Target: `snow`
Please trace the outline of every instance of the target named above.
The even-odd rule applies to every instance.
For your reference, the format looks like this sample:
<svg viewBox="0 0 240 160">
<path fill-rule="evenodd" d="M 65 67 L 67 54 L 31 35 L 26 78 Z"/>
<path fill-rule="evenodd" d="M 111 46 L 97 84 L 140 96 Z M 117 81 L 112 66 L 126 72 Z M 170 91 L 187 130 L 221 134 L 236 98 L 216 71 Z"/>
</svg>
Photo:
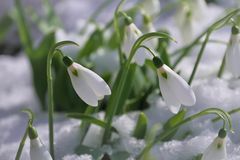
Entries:
<svg viewBox="0 0 240 160">
<path fill-rule="evenodd" d="M 80 156 L 73 154 L 75 155 L 68 155 L 64 156 L 62 160 L 93 160 L 92 156 L 90 155 L 84 154 L 86 155 L 80 155 Z"/>
</svg>

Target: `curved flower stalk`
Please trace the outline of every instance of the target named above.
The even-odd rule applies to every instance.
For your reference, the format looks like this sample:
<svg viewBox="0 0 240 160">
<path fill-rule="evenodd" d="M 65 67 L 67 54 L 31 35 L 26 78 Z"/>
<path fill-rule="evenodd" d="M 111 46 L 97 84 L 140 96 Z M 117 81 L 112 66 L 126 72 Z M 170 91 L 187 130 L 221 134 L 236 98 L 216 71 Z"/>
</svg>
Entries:
<svg viewBox="0 0 240 160">
<path fill-rule="evenodd" d="M 28 133 L 30 140 L 30 156 L 31 160 L 52 160 L 52 158 L 50 154 L 38 136 L 37 132 L 35 128 L 31 126 L 29 126 L 28 129 Z"/>
<path fill-rule="evenodd" d="M 183 105 L 190 106 L 194 105 L 196 101 L 196 98 L 194 93 L 192 89 L 183 78 L 176 73 L 166 65 L 162 63 L 162 62 L 159 57 L 154 57 L 153 60 L 154 65 L 157 67 L 157 74 L 158 74 L 160 90 L 162 94 L 163 98 L 167 105 L 169 105 L 170 109 L 173 113 L 177 113 L 179 111 L 181 104 Z"/>
<path fill-rule="evenodd" d="M 215 160 L 213 159 L 220 160 L 227 160 L 226 145 L 226 136 L 227 134 L 225 129 L 221 129 L 218 134 L 218 135 L 213 141 L 207 148 L 203 154 L 202 159 L 200 160 Z"/>
<path fill-rule="evenodd" d="M 144 0 L 141 5 L 141 9 L 145 12 L 152 17 L 153 16 L 158 14 L 158 12 L 159 14 L 161 9 L 160 4 L 160 0 Z"/>
<path fill-rule="evenodd" d="M 128 57 L 130 56 L 131 49 L 137 39 L 143 35 L 142 33 L 132 21 L 133 20 L 129 17 L 125 17 L 126 27 L 125 25 L 124 37 L 122 45 L 122 47 L 121 47 L 124 54 Z M 145 51 L 139 50 L 134 56 L 132 62 L 135 63 L 136 63 L 141 66 L 143 65 L 146 59 L 151 59 L 152 57 L 151 55 L 146 53 Z"/>
<path fill-rule="evenodd" d="M 78 95 L 83 101 L 89 105 L 93 106 L 97 106 L 98 104 L 98 100 L 99 100 L 103 99 L 105 95 L 110 95 L 111 91 L 109 87 L 105 81 L 98 75 L 92 71 L 88 69 L 77 63 L 73 62 L 73 61 L 70 57 L 64 56 L 63 59 L 64 64 L 67 66 L 67 70 L 71 80 L 74 89 Z"/>
<path fill-rule="evenodd" d="M 239 41 L 240 43 L 239 34 L 239 28 L 237 26 L 233 26 L 232 28 L 232 32 L 230 40 L 226 50 L 226 66 L 228 70 L 232 73 L 234 77 L 240 77 L 240 65 L 239 61 L 240 57 L 240 46 Z"/>
</svg>

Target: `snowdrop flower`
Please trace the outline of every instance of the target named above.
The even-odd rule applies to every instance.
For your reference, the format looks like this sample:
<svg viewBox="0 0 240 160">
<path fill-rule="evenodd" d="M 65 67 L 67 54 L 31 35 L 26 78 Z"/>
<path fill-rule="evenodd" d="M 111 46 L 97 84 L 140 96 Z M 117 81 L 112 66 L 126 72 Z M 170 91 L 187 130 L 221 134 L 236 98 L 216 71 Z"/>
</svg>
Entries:
<svg viewBox="0 0 240 160">
<path fill-rule="evenodd" d="M 128 57 L 129 57 L 131 49 L 137 39 L 141 36 L 142 36 L 142 33 L 132 21 L 130 17 L 126 18 L 125 17 L 126 27 L 125 25 L 124 37 L 122 45 L 122 47 L 121 47 L 124 54 Z M 134 56 L 133 58 L 133 62 L 135 62 L 139 65 L 142 66 L 144 63 L 146 59 L 151 59 L 152 57 L 152 55 L 151 54 L 147 54 L 146 52 L 142 50 L 138 50 Z"/>
<path fill-rule="evenodd" d="M 208 8 L 207 4 L 205 0 L 191 0 L 189 1 L 190 5 L 191 9 L 192 7 L 193 18 L 199 20 L 203 19 L 204 18 L 205 18 Z"/>
<path fill-rule="evenodd" d="M 93 106 L 97 106 L 98 104 L 98 100 L 99 100 L 103 99 L 105 95 L 110 95 L 111 91 L 109 87 L 105 81 L 98 75 L 92 71 L 88 69 L 77 63 L 73 62 L 73 61 L 70 57 L 64 56 L 63 59 L 64 64 L 68 67 L 67 69 L 74 89 L 79 97 L 86 103 L 89 105 Z"/>
<path fill-rule="evenodd" d="M 235 26 L 233 27 L 232 28 L 232 33 L 229 44 L 228 45 L 226 51 L 226 66 L 229 71 L 236 77 L 240 77 L 240 65 L 239 61 L 240 57 L 240 46 L 239 41 L 240 43 L 239 36 L 239 28 Z"/>
<path fill-rule="evenodd" d="M 37 132 L 35 128 L 31 126 L 30 125 L 28 129 L 28 133 L 30 140 L 30 156 L 31 160 L 52 160 L 52 158 L 50 154 L 38 136 Z"/>
<path fill-rule="evenodd" d="M 141 5 L 141 7 L 148 15 L 152 16 L 157 15 L 160 11 L 161 7 L 160 9 L 160 0 L 144 0 Z"/>
<path fill-rule="evenodd" d="M 170 108 L 170 109 L 173 113 L 177 113 L 179 111 L 181 104 L 183 105 L 190 106 L 194 105 L 196 101 L 195 95 L 192 89 L 182 77 L 181 77 L 166 65 L 162 63 L 161 59 L 157 57 L 154 57 L 153 60 L 154 65 L 158 68 L 157 71 L 158 76 L 159 80 L 160 91 L 161 91 L 163 98 L 166 103 Z"/>
<path fill-rule="evenodd" d="M 182 40 L 184 44 L 187 44 L 193 40 L 194 31 L 193 24 L 193 16 L 192 11 L 190 5 L 185 1 L 180 2 L 182 3 L 179 9 L 177 10 L 176 15 L 176 22 L 179 27 Z"/>
<path fill-rule="evenodd" d="M 208 147 L 203 154 L 202 159 L 203 160 L 227 160 L 226 145 L 226 139 L 225 139 L 227 132 L 226 134 L 226 130 L 222 129 L 221 129 L 218 134 L 218 135 L 214 140 Z"/>
</svg>

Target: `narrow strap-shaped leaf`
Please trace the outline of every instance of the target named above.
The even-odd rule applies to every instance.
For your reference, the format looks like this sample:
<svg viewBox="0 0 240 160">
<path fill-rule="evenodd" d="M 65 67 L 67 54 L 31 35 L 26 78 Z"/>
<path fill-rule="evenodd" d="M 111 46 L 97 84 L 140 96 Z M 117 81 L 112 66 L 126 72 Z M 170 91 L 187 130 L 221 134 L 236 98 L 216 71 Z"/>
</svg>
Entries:
<svg viewBox="0 0 240 160">
<path fill-rule="evenodd" d="M 80 119 L 80 120 L 88 122 L 99 126 L 103 128 L 106 128 L 106 124 L 107 126 L 106 122 L 103 121 L 91 116 L 80 113 L 71 113 L 67 114 L 67 117 L 78 119 Z M 117 132 L 117 130 L 113 127 L 111 127 L 111 131 L 115 132 L 116 134 Z"/>
<path fill-rule="evenodd" d="M 164 125 L 163 128 L 163 132 L 167 130 L 168 130 L 168 129 L 173 127 L 184 119 L 187 111 L 186 109 L 183 109 L 181 110 L 175 115 L 169 119 L 168 120 Z M 165 141 L 166 141 L 170 139 L 177 133 L 178 129 L 177 127 L 176 130 L 171 134 L 167 137 L 162 140 Z"/>
<path fill-rule="evenodd" d="M 147 129 L 148 119 L 146 115 L 145 115 L 142 111 L 139 115 L 136 126 L 133 133 L 133 136 L 138 139 L 144 139 L 146 134 Z"/>
<path fill-rule="evenodd" d="M 9 14 L 5 14 L 7 15 L 3 15 L 0 20 L 0 41 L 4 38 L 5 38 L 6 35 L 11 27 L 13 23 L 13 21 L 11 17 L 10 18 Z"/>
<path fill-rule="evenodd" d="M 24 49 L 28 56 L 31 56 L 33 53 L 33 48 L 31 36 L 29 30 L 30 32 L 30 30 L 26 22 L 25 14 L 21 3 L 20 0 L 15 0 L 15 11 L 14 18 L 17 24 L 18 28 L 19 35 L 21 40 L 21 42 L 23 45 Z"/>
</svg>

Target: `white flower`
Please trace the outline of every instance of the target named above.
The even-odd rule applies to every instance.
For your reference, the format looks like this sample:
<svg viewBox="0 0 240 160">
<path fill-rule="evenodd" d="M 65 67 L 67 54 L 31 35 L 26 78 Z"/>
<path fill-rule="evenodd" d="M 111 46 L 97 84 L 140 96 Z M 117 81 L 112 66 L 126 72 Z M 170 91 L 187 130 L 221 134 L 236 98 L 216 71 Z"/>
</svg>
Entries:
<svg viewBox="0 0 240 160">
<path fill-rule="evenodd" d="M 73 87 L 77 94 L 83 101 L 89 105 L 93 106 L 97 106 L 98 104 L 98 100 L 99 100 L 103 99 L 105 95 L 110 95 L 111 91 L 109 87 L 105 81 L 98 75 L 92 71 L 88 69 L 77 63 L 74 63 L 70 58 L 65 56 L 63 60 L 65 64 L 68 68 L 68 73 L 70 77 Z"/>
<path fill-rule="evenodd" d="M 239 39 L 238 28 L 234 28 L 232 29 L 236 29 L 236 34 L 232 34 L 230 40 L 230 41 L 227 47 L 226 52 L 226 66 L 229 71 L 234 75 L 232 76 L 239 77 L 240 77 L 240 62 L 239 64 L 240 56 L 240 48 L 239 44 L 240 40 Z"/>
<path fill-rule="evenodd" d="M 176 13 L 176 22 L 180 30 L 180 34 L 183 42 L 183 44 L 187 44 L 192 41 L 194 37 L 194 33 L 193 18 L 192 11 L 190 6 L 187 2 L 183 1 L 182 3 L 181 1 L 181 6 L 179 8 Z"/>
<path fill-rule="evenodd" d="M 205 0 L 192 0 L 190 1 L 189 1 L 191 9 L 192 7 L 193 18 L 197 20 L 203 20 L 201 19 L 205 18 L 206 14 L 208 10 L 208 8 L 207 4 Z"/>
<path fill-rule="evenodd" d="M 161 7 L 160 9 L 160 0 L 144 0 L 141 5 L 142 9 L 148 14 L 151 16 L 157 15 L 160 11 Z"/>
<path fill-rule="evenodd" d="M 214 140 L 207 148 L 203 154 L 202 159 L 200 160 L 227 160 L 226 145 L 226 131 L 222 129 L 219 132 L 219 134 Z M 220 134 L 222 131 L 222 135 Z"/>
<path fill-rule="evenodd" d="M 129 57 L 131 49 L 135 42 L 142 34 L 142 32 L 138 29 L 134 23 L 129 23 L 125 28 L 124 37 L 122 45 L 122 50 L 124 54 L 128 57 Z M 142 66 L 144 63 L 146 59 L 151 59 L 152 57 L 152 55 L 147 53 L 146 51 L 139 49 L 135 54 L 132 62 L 136 62 L 138 65 Z"/>
<path fill-rule="evenodd" d="M 183 78 L 176 73 L 166 65 L 162 63 L 160 59 L 156 57 L 154 57 L 153 61 L 156 67 L 158 68 L 157 73 L 158 74 L 160 90 L 162 94 L 163 98 L 167 105 L 169 105 L 170 109 L 173 113 L 177 113 L 179 111 L 181 104 L 183 105 L 190 106 L 194 105 L 196 101 L 196 98 L 194 93 L 192 89 Z"/>
<path fill-rule="evenodd" d="M 30 154 L 31 160 L 52 160 L 50 153 L 48 151 L 39 138 L 34 139 L 30 140 Z"/>
<path fill-rule="evenodd" d="M 29 134 L 30 142 L 30 156 L 31 160 L 52 160 L 52 158 L 50 154 L 38 136 L 36 131 L 35 128 L 31 127 L 29 127 L 28 134 Z"/>
</svg>

